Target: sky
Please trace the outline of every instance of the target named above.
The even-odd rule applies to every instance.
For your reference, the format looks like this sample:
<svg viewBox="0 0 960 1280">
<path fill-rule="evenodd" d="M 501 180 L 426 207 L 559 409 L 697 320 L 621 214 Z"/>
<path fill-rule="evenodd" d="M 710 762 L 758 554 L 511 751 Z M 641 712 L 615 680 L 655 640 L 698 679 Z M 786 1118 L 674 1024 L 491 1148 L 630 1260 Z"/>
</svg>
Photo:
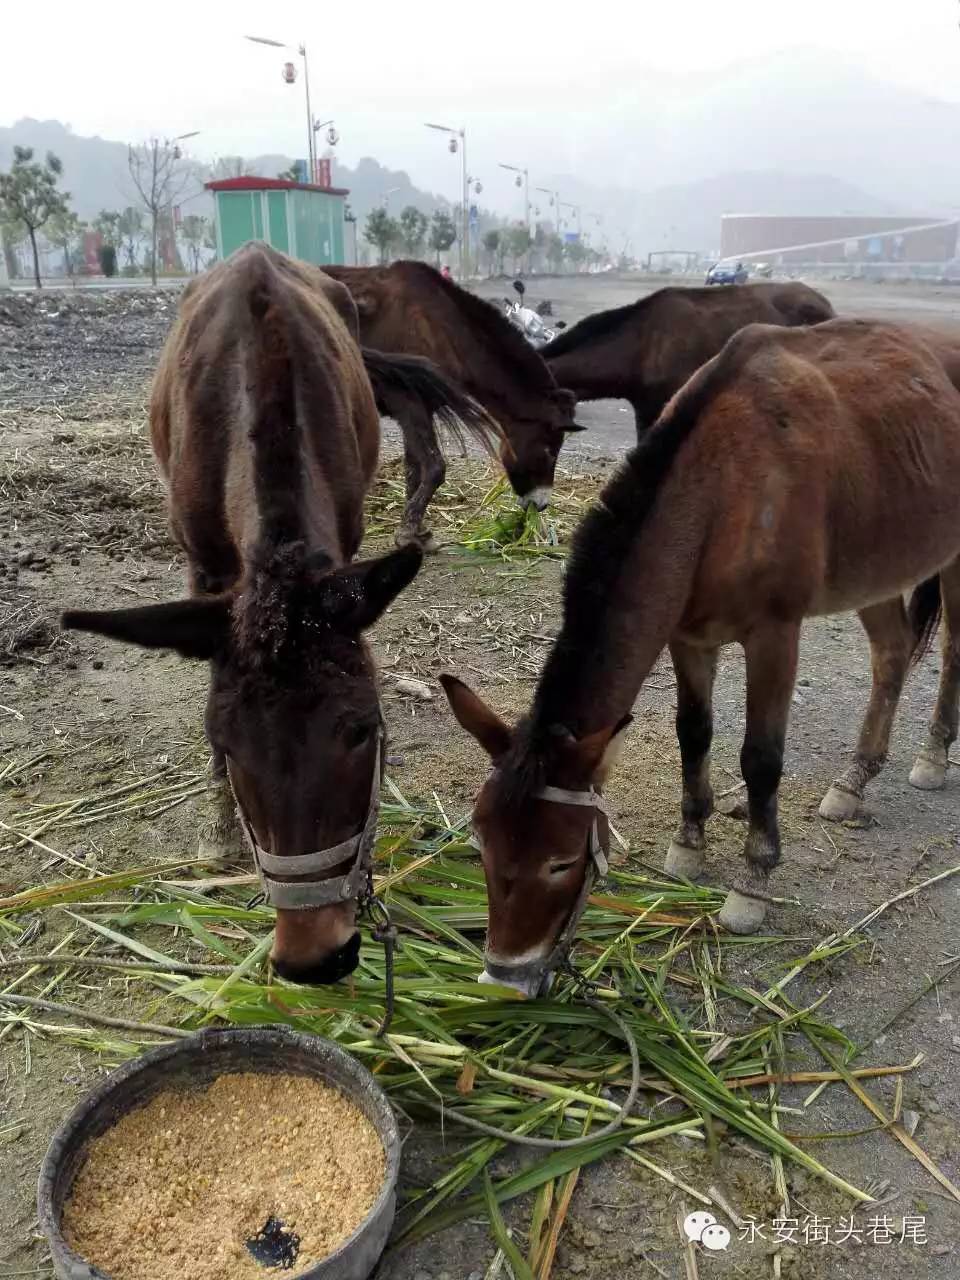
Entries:
<svg viewBox="0 0 960 1280">
<path fill-rule="evenodd" d="M 700 80 L 744 59 L 761 59 L 793 46 L 817 46 L 849 60 L 870 74 L 934 97 L 960 102 L 960 1 L 952 0 L 809 0 L 787 3 L 783 0 L 601 0 L 519 4 L 514 0 L 488 0 L 467 6 L 443 0 L 371 0 L 337 5 L 278 0 L 268 6 L 247 0 L 207 5 L 171 0 L 149 11 L 108 0 L 89 6 L 46 0 L 39 21 L 31 5 L 6 3 L 0 51 L 0 125 L 27 116 L 61 119 L 77 132 L 127 141 L 201 131 L 188 145 L 203 160 L 225 154 L 305 154 L 306 118 L 301 64 L 297 54 L 247 42 L 246 33 L 307 45 L 314 114 L 337 120 L 340 159 L 352 166 L 363 154 L 408 171 L 416 184 L 456 197 L 460 168 L 440 135 L 422 127 L 426 120 L 467 128 L 469 170 L 483 179 L 490 204 L 507 209 L 520 198 L 501 162 L 554 172 L 590 164 L 569 121 L 593 113 L 613 122 L 622 95 L 680 101 Z M 280 68 L 288 55 L 299 67 L 296 85 L 284 85 Z"/>
</svg>

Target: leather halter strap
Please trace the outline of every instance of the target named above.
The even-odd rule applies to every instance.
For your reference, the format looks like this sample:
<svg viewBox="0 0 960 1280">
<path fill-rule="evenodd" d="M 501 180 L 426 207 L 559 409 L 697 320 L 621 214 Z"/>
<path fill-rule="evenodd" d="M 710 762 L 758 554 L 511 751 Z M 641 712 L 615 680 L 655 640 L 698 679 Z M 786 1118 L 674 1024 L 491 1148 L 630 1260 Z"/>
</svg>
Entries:
<svg viewBox="0 0 960 1280">
<path fill-rule="evenodd" d="M 549 786 L 544 786 L 533 793 L 533 798 L 553 803 L 592 808 L 594 812 L 588 839 L 588 860 L 581 889 L 568 917 L 550 952 L 542 958 L 515 964 L 501 964 L 487 960 L 484 969 L 490 977 L 509 983 L 519 980 L 539 983 L 541 990 L 551 973 L 565 961 L 595 883 L 608 873 L 609 829 L 606 810 L 601 794 L 594 789 L 577 791 Z M 600 823 L 601 815 L 604 820 L 605 833 L 601 836 Z"/>
<path fill-rule="evenodd" d="M 240 824 L 252 852 L 265 896 L 273 907 L 285 910 L 309 910 L 360 898 L 369 886 L 373 863 L 373 853 L 379 810 L 383 732 L 382 725 L 378 730 L 375 758 L 367 816 L 359 833 L 337 844 L 313 853 L 285 856 L 274 855 L 263 849 L 239 803 L 237 807 Z M 348 860 L 352 860 L 348 871 L 338 876 L 321 879 L 322 873 Z M 277 880 L 280 875 L 311 877 L 294 883 Z"/>
</svg>

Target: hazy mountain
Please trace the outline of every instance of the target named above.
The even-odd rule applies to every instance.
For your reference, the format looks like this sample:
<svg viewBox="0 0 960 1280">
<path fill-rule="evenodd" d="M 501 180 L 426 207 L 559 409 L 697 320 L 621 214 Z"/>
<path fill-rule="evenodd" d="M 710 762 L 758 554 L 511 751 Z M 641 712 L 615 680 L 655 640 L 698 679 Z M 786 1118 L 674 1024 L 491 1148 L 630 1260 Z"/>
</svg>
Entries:
<svg viewBox="0 0 960 1280">
<path fill-rule="evenodd" d="M 876 79 L 838 55 L 814 49 L 791 49 L 769 58 L 724 67 L 709 75 L 635 78 L 602 106 L 593 101 L 564 117 L 564 127 L 577 141 L 581 167 L 604 182 L 642 191 L 745 170 L 794 174 L 827 173 L 901 206 L 928 210 L 957 205 L 957 187 L 950 160 L 960 143 L 960 104 L 943 102 Z"/>
</svg>

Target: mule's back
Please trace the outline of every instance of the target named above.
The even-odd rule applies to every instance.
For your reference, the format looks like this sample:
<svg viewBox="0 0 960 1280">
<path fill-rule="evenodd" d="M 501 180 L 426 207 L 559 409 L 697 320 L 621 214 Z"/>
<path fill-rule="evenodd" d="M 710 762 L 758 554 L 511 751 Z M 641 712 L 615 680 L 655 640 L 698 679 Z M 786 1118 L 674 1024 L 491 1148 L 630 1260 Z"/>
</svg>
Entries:
<svg viewBox="0 0 960 1280">
<path fill-rule="evenodd" d="M 289 433 L 297 467 L 291 466 L 292 499 L 302 502 L 304 518 L 341 562 L 355 554 L 360 537 L 359 505 L 376 465 L 380 425 L 357 342 L 356 312 L 347 290 L 317 269 L 295 262 L 265 245 L 251 243 L 214 268 L 185 292 L 179 315 L 165 345 L 153 385 L 150 414 L 153 447 L 168 482 L 172 528 L 199 577 L 221 590 L 235 581 L 244 552 L 254 545 L 258 530 L 257 480 L 264 467 L 280 465 L 282 429 Z M 271 399 L 284 402 L 275 406 L 278 437 L 255 457 L 254 442 L 258 419 L 271 410 Z"/>
</svg>

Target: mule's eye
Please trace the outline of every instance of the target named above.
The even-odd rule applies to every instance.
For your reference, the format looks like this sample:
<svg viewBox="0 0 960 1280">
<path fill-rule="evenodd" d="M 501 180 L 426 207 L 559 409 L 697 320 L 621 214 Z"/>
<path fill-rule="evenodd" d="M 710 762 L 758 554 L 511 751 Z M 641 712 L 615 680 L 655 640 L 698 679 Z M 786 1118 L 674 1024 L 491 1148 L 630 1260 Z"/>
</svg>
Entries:
<svg viewBox="0 0 960 1280">
<path fill-rule="evenodd" d="M 565 861 L 551 864 L 549 869 L 551 875 L 560 875 L 572 869 L 577 863 L 577 858 Z"/>
<path fill-rule="evenodd" d="M 370 740 L 373 731 L 371 726 L 362 724 L 353 724 L 346 728 L 343 735 L 345 743 L 349 749 L 353 749 L 361 746 Z"/>
</svg>

